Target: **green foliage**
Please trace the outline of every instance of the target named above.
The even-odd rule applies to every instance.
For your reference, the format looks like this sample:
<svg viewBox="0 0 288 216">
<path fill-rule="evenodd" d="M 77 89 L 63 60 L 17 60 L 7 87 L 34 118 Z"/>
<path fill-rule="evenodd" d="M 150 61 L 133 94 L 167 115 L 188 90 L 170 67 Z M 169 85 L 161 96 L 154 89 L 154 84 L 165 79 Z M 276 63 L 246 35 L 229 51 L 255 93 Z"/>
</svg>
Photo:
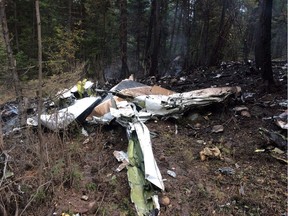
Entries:
<svg viewBox="0 0 288 216">
<path fill-rule="evenodd" d="M 79 187 L 80 183 L 83 178 L 83 175 L 78 166 L 73 164 L 72 167 L 70 174 L 70 180 L 71 186 L 75 186 L 77 188 Z"/>
<path fill-rule="evenodd" d="M 63 159 L 59 159 L 59 161 L 58 159 L 52 168 L 51 169 L 51 173 L 50 171 L 53 181 L 57 183 L 62 183 L 64 179 L 62 178 L 64 178 L 65 168 L 65 164 Z"/>
<path fill-rule="evenodd" d="M 120 62 L 120 8 L 119 1 L 99 0 L 72 1 L 71 9 L 66 1 L 57 1 L 41 0 L 40 5 L 43 48 L 43 72 L 47 75 L 60 74 L 64 72 L 72 72 L 77 62 L 87 62 L 87 73 L 94 75 L 103 72 L 105 68 L 112 67 Z M 221 27 L 220 23 L 224 4 L 229 4 L 224 19 L 224 23 L 231 18 L 232 25 L 223 36 L 224 42 L 219 50 L 221 60 L 237 60 L 242 58 L 243 40 L 247 39 L 250 53 L 253 54 L 255 26 L 257 19 L 257 1 L 250 0 L 228 1 L 179 1 L 174 0 L 161 2 L 162 9 L 160 13 L 161 31 L 161 38 L 159 50 L 159 68 L 164 70 L 175 57 L 180 55 L 185 61 L 185 67 L 207 64 L 214 52 Z M 6 12 L 13 51 L 16 57 L 19 74 L 22 80 L 34 79 L 37 74 L 37 36 L 35 20 L 35 9 L 33 1 L 16 1 L 7 1 Z M 128 62 L 132 72 L 137 72 L 149 67 L 150 62 L 147 56 L 153 46 L 153 34 L 148 34 L 152 27 L 150 22 L 153 14 L 151 10 L 151 1 L 128 0 L 127 4 L 128 16 L 128 45 Z M 284 1 L 273 1 L 272 37 L 272 57 L 287 59 L 287 45 L 286 41 L 287 35 L 287 8 Z M 5 48 L 1 39 L 0 44 L 0 79 L 7 70 Z"/>
<path fill-rule="evenodd" d="M 34 195 L 34 200 L 35 202 L 40 204 L 41 203 L 42 203 L 46 200 L 47 196 L 45 191 L 44 188 L 39 188 Z"/>
<path fill-rule="evenodd" d="M 96 191 L 97 187 L 97 185 L 95 183 L 91 182 L 89 184 L 88 182 L 85 186 L 86 190 L 91 191 Z"/>
<path fill-rule="evenodd" d="M 83 42 L 83 50 L 80 55 L 85 55 L 89 61 L 90 67 L 93 72 L 96 70 L 103 69 L 106 65 L 110 65 L 113 61 L 119 57 L 119 18 L 118 20 L 119 12 L 117 6 L 113 4 L 113 2 L 107 0 L 103 1 L 87 0 L 84 5 L 87 15 L 83 20 L 83 25 L 86 27 Z M 85 54 L 82 52 L 85 51 Z"/>
<path fill-rule="evenodd" d="M 80 97 L 81 98 L 82 98 L 85 91 L 85 88 L 84 88 L 87 81 L 87 79 L 83 79 L 83 81 L 78 81 L 77 84 L 77 92 L 79 93 Z"/>
<path fill-rule="evenodd" d="M 63 173 L 65 164 L 64 163 L 63 159 L 59 159 L 61 160 L 57 160 L 55 165 L 52 167 L 51 172 L 53 176 L 56 176 L 62 173 Z"/>
<path fill-rule="evenodd" d="M 118 181 L 116 175 L 113 175 L 110 180 L 109 183 L 110 185 L 115 187 L 118 183 Z"/>
<path fill-rule="evenodd" d="M 68 31 L 64 27 L 59 25 L 55 26 L 53 30 L 55 34 L 51 37 L 44 38 L 43 46 L 47 49 L 44 49 L 44 56 L 46 56 L 48 61 L 46 65 L 49 71 L 50 71 L 54 74 L 57 74 L 69 71 L 76 65 L 76 54 L 78 51 L 80 46 L 80 42 L 82 41 L 83 32 L 80 28 L 82 22 L 79 22 L 77 30 L 76 28 L 72 31 Z"/>
</svg>

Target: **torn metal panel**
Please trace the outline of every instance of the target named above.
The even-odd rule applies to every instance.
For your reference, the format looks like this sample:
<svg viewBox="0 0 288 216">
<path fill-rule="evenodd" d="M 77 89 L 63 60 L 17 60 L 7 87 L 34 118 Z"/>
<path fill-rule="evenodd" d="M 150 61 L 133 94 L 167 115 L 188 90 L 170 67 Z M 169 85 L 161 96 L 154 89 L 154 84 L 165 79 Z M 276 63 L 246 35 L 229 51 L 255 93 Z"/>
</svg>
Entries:
<svg viewBox="0 0 288 216">
<path fill-rule="evenodd" d="M 119 171 L 126 166 L 128 170 L 128 179 L 131 190 L 130 195 L 132 201 L 135 205 L 138 215 L 157 215 L 160 210 L 152 184 L 164 191 L 164 186 L 161 174 L 154 158 L 150 136 L 150 132 L 144 123 L 140 120 L 138 112 L 135 105 L 126 101 L 123 101 L 116 104 L 116 108 L 110 108 L 110 112 L 119 124 L 127 128 L 127 133 L 129 141 L 128 148 L 128 155 L 129 165 L 126 163 L 116 169 L 116 171 Z"/>
<path fill-rule="evenodd" d="M 241 92 L 241 87 L 219 87 L 217 88 L 210 88 L 181 93 L 176 93 L 168 96 L 162 95 L 156 95 L 140 96 L 136 97 L 134 101 L 148 112 L 154 115 L 164 116 L 169 114 L 182 113 L 191 108 L 196 107 L 206 106 L 217 102 L 218 103 L 223 101 L 229 96 L 234 94 L 237 95 Z"/>
<path fill-rule="evenodd" d="M 130 194 L 131 200 L 135 205 L 135 207 L 139 216 L 152 215 L 158 215 L 159 209 L 160 211 L 158 200 L 159 199 L 155 199 L 155 193 L 152 186 L 150 182 L 145 179 L 144 170 L 145 170 L 144 166 L 144 157 L 140 145 L 139 140 L 135 132 L 129 131 L 130 137 L 128 147 L 128 154 L 129 164 L 127 167 L 128 171 L 127 174 L 129 183 L 131 190 Z"/>
<path fill-rule="evenodd" d="M 145 86 L 134 88 L 125 89 L 120 91 L 119 93 L 125 96 L 129 97 L 134 98 L 138 96 L 145 95 L 171 95 L 175 93 L 175 92 L 172 91 L 161 87 L 159 86 L 153 85 L 155 86 Z"/>
<path fill-rule="evenodd" d="M 276 120 L 276 123 L 280 128 L 285 129 L 287 130 L 288 128 L 288 110 L 284 110 L 286 111 L 280 114 L 280 115 L 272 117 Z"/>
<path fill-rule="evenodd" d="M 268 140 L 269 144 L 270 144 L 280 149 L 287 151 L 288 146 L 288 141 L 287 137 L 286 137 L 279 133 L 274 131 L 270 131 L 264 128 L 259 128 L 260 135 L 261 133 L 265 139 Z"/>
<path fill-rule="evenodd" d="M 119 172 L 129 165 L 129 161 L 127 153 L 126 153 L 122 151 L 114 151 L 113 154 L 114 156 L 117 160 L 122 162 L 115 171 L 118 172 Z"/>
<path fill-rule="evenodd" d="M 122 103 L 122 109 L 118 109 L 111 108 L 111 113 L 117 119 L 116 121 L 126 128 L 129 128 L 128 133 L 131 135 L 135 130 L 137 137 L 137 139 L 140 145 L 140 150 L 141 156 L 144 160 L 144 164 L 143 171 L 145 171 L 145 178 L 153 184 L 162 190 L 165 190 L 161 174 L 158 167 L 153 154 L 152 146 L 149 129 L 147 127 L 139 118 L 137 110 L 135 109 L 135 105 L 127 103 L 128 104 Z M 133 161 L 131 162 L 129 158 L 129 163 L 133 165 Z"/>
<path fill-rule="evenodd" d="M 89 114 L 90 114 L 92 110 L 96 105 L 100 103 L 101 99 L 100 97 L 89 97 L 77 100 L 76 100 L 74 104 L 68 107 L 55 112 L 52 114 L 43 114 L 40 116 L 41 124 L 48 128 L 52 130 L 57 130 L 66 128 L 69 124 L 76 120 L 80 122 L 84 121 Z M 36 118 L 28 118 L 27 120 L 27 124 L 35 126 L 38 125 Z"/>
<path fill-rule="evenodd" d="M 4 124 L 2 128 L 2 131 L 4 135 L 5 135 L 11 132 L 18 125 L 20 125 L 20 121 L 18 117 L 18 106 L 12 102 L 13 103 L 8 103 L 3 106 L 4 107 L 0 106 L 0 120 L 2 120 Z"/>
<path fill-rule="evenodd" d="M 92 116 L 96 117 L 97 120 L 102 120 L 106 121 L 105 118 L 100 118 L 110 112 L 110 107 L 112 107 L 112 101 L 118 102 L 126 100 L 128 98 L 132 99 L 136 97 L 144 95 L 144 96 L 149 95 L 170 95 L 174 93 L 176 92 L 174 92 L 169 90 L 158 86 L 152 86 L 154 87 L 149 86 L 130 80 L 124 80 L 112 88 L 110 90 L 108 94 L 98 106 L 94 109 L 89 117 L 92 118 Z"/>
<path fill-rule="evenodd" d="M 164 184 L 162 178 L 162 176 L 160 172 L 154 157 L 152 149 L 152 145 L 150 137 L 150 133 L 147 127 L 143 122 L 139 121 L 135 122 L 133 125 L 137 134 L 141 149 L 143 154 L 145 171 L 145 179 L 146 179 L 153 184 L 162 190 L 165 190 Z"/>
</svg>

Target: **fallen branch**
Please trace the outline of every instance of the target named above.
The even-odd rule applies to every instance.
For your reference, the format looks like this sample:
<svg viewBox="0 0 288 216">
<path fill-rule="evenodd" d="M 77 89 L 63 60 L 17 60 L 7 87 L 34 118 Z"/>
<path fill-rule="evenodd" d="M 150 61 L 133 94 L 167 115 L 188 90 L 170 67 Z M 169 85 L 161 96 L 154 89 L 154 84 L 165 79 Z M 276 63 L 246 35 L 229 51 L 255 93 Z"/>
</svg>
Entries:
<svg viewBox="0 0 288 216">
<path fill-rule="evenodd" d="M 30 205 L 33 200 L 34 200 L 38 193 L 40 189 L 41 188 L 49 183 L 51 183 L 51 179 L 50 181 L 48 181 L 45 183 L 41 185 L 37 188 L 36 192 L 30 199 L 25 207 L 22 211 L 19 216 L 23 215 L 23 214 Z"/>
<path fill-rule="evenodd" d="M 3 173 L 2 177 L 0 181 L 0 186 L 1 186 L 4 180 L 5 178 L 6 180 L 6 172 L 8 160 L 10 156 L 8 155 L 6 151 L 3 151 L 1 155 L 4 154 L 5 155 L 5 159 L 4 164 Z"/>
<path fill-rule="evenodd" d="M 102 204 L 105 197 L 107 191 L 105 191 L 101 201 L 94 215 L 95 216 L 96 216 Z"/>
</svg>

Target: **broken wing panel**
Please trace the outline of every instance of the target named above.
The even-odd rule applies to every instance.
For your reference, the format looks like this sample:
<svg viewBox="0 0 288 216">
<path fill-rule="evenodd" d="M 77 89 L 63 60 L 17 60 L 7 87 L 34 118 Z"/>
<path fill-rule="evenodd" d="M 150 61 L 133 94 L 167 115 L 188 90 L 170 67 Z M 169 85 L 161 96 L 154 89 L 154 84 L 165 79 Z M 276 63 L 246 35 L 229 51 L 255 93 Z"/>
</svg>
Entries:
<svg viewBox="0 0 288 216">
<path fill-rule="evenodd" d="M 133 125 L 136 131 L 140 145 L 143 154 L 144 160 L 145 174 L 145 178 L 153 184 L 162 190 L 165 190 L 161 174 L 158 167 L 154 157 L 152 149 L 152 145 L 150 137 L 150 133 L 146 125 L 139 121 L 134 123 L 133 124 Z"/>
</svg>

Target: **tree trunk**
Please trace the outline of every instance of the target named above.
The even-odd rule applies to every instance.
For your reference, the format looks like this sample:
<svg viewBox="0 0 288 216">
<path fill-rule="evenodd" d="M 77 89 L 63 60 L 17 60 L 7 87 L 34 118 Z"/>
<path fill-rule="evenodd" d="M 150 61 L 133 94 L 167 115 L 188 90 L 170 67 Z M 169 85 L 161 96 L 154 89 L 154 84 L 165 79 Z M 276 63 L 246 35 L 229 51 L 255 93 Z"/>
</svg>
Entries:
<svg viewBox="0 0 288 216">
<path fill-rule="evenodd" d="M 170 54 L 171 56 L 175 55 L 172 53 L 172 48 L 174 41 L 175 34 L 176 22 L 178 15 L 179 4 L 179 0 L 177 0 L 176 3 L 174 16 L 173 21 L 171 36 L 169 48 Z"/>
<path fill-rule="evenodd" d="M 138 73 L 141 69 L 140 58 L 140 42 L 141 32 L 140 34 L 141 30 L 141 16 L 142 18 L 141 9 L 141 0 L 138 0 L 137 3 L 137 12 L 138 18 L 137 20 L 138 24 L 136 32 L 136 53 L 137 67 Z"/>
<path fill-rule="evenodd" d="M 15 90 L 17 100 L 18 104 L 18 114 L 20 121 L 20 125 L 22 126 L 26 124 L 26 119 L 24 115 L 22 94 L 22 90 L 20 85 L 20 81 L 18 75 L 16 66 L 16 62 L 10 43 L 9 32 L 5 10 L 5 0 L 0 0 L 0 21 L 2 26 L 2 30 L 4 42 L 6 47 L 6 53 L 7 51 L 9 69 L 13 78 L 13 83 Z"/>
<path fill-rule="evenodd" d="M 271 27 L 272 11 L 272 7 L 273 1 L 271 0 L 261 0 L 260 3 L 260 17 L 258 27 L 257 42 L 255 48 L 255 60 L 257 64 L 257 66 L 261 72 L 263 81 L 268 83 L 269 86 L 274 83 L 272 68 L 271 57 Z"/>
<path fill-rule="evenodd" d="M 153 35 L 153 49 L 151 57 L 151 66 L 149 71 L 149 75 L 152 76 L 153 76 L 157 75 L 158 71 L 158 57 L 160 46 L 160 4 L 159 0 L 153 0 L 152 3 L 152 8 L 155 8 L 154 11 L 155 12 L 153 18 L 153 30 L 154 28 Z"/>
<path fill-rule="evenodd" d="M 121 78 L 127 78 L 129 75 L 129 71 L 127 61 L 127 15 L 128 17 L 127 10 L 127 0 L 120 0 L 120 41 L 121 63 L 122 61 L 121 74 Z"/>
<path fill-rule="evenodd" d="M 222 59 L 223 55 L 222 51 L 223 51 L 229 33 L 233 23 L 237 15 L 237 12 L 233 12 L 236 10 L 233 11 L 233 2 L 229 0 L 223 0 L 222 13 L 219 25 L 219 33 L 215 44 L 212 52 L 209 59 L 209 65 L 218 65 Z M 226 12 L 229 8 L 230 12 L 229 16 L 225 22 Z"/>
<path fill-rule="evenodd" d="M 184 60 L 183 69 L 188 69 L 188 68 L 191 63 L 191 27 L 192 24 L 190 16 L 192 14 L 190 10 L 191 10 L 191 3 L 189 0 L 185 0 L 184 2 L 185 8 L 184 15 L 185 13 L 185 18 L 184 29 L 186 44 L 186 51 L 184 56 Z"/>
<path fill-rule="evenodd" d="M 71 33 L 72 29 L 72 6 L 73 0 L 68 0 L 68 29 Z"/>
<path fill-rule="evenodd" d="M 17 9 L 17 5 L 15 1 L 14 3 L 14 27 L 15 35 L 16 49 L 18 53 L 19 51 L 19 38 L 18 31 L 18 27 L 17 22 L 18 24 Z"/>
<path fill-rule="evenodd" d="M 159 23 L 160 29 L 160 37 L 159 41 L 160 45 L 159 50 L 159 58 L 158 56 L 160 63 L 158 69 L 158 75 L 162 75 L 163 74 L 167 71 L 170 60 L 169 59 L 167 44 L 169 35 L 169 28 L 168 30 L 169 22 L 168 18 L 169 14 L 168 9 L 169 5 L 169 1 L 163 0 L 161 2 L 161 10 L 159 10 L 160 15 L 159 13 L 160 25 Z"/>
<path fill-rule="evenodd" d="M 35 3 L 36 14 L 37 28 L 38 49 L 38 134 L 39 140 L 40 168 L 40 173 L 42 173 L 44 166 L 44 157 L 45 159 L 44 145 L 42 133 L 41 122 L 40 118 L 42 111 L 42 47 L 41 28 L 40 12 L 39 5 L 39 0 L 36 0 Z"/>
<path fill-rule="evenodd" d="M 0 113 L 0 152 L 3 152 L 4 148 L 3 131 L 2 128 L 2 117 Z"/>
<path fill-rule="evenodd" d="M 199 61 L 200 66 L 201 65 L 207 65 L 208 57 L 208 46 L 210 30 L 210 17 L 211 19 L 210 13 L 211 7 L 209 1 L 205 1 L 204 6 L 205 7 L 204 11 L 206 15 L 204 19 L 204 24 L 202 36 L 203 37 L 202 44 L 200 47 L 200 50 L 203 50 L 199 53 L 201 53 Z"/>
<path fill-rule="evenodd" d="M 179 40 L 177 40 L 177 36 L 178 38 L 181 32 L 181 29 L 183 17 L 183 13 L 184 9 L 183 10 L 183 5 L 181 6 L 180 4 L 181 10 L 180 8 L 179 18 L 176 34 L 176 41 L 175 41 L 173 45 L 172 43 L 172 54 L 174 54 L 174 56 L 175 56 L 177 48 L 177 44 L 178 46 L 177 42 L 179 42 Z M 177 55 L 179 54 L 178 52 Z"/>
<path fill-rule="evenodd" d="M 153 6 L 153 2 L 151 3 L 150 16 L 149 21 L 148 30 L 145 49 L 145 67 L 144 69 L 145 75 L 148 75 L 149 72 L 151 67 L 151 57 L 150 52 L 152 40 L 153 22 L 155 10 L 155 7 Z"/>
</svg>

